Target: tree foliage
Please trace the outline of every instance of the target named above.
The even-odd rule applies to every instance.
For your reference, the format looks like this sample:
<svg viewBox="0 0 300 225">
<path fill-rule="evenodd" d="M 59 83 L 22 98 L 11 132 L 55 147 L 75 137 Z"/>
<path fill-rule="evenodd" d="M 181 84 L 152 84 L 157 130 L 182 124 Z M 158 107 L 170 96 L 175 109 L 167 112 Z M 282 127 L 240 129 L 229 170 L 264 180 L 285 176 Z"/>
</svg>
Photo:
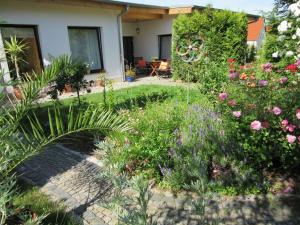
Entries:
<svg viewBox="0 0 300 225">
<path fill-rule="evenodd" d="M 203 73 L 207 69 L 205 65 L 209 65 L 210 62 L 220 62 L 224 63 L 229 58 L 234 58 L 240 62 L 244 62 L 247 51 L 246 41 L 247 35 L 247 16 L 243 13 L 236 13 L 224 10 L 214 10 L 208 7 L 208 9 L 194 13 L 190 15 L 181 15 L 174 21 L 173 28 L 173 48 L 172 63 L 174 76 L 177 78 L 188 80 L 187 76 L 190 75 L 190 81 L 201 81 L 199 75 Z M 201 58 L 197 62 L 189 63 L 185 63 L 182 58 L 178 53 L 178 49 L 183 45 L 186 45 L 186 49 L 200 41 L 203 41 L 201 52 L 195 54 L 201 54 Z"/>
</svg>

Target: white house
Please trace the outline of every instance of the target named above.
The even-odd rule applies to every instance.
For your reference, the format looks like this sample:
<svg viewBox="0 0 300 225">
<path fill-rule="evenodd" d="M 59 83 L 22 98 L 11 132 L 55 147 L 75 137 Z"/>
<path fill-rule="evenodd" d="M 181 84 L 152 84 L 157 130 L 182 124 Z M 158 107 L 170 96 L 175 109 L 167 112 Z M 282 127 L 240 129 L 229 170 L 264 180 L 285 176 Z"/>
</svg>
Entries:
<svg viewBox="0 0 300 225">
<path fill-rule="evenodd" d="M 172 24 L 173 20 L 178 14 L 185 13 L 191 13 L 196 7 L 192 6 L 173 8 L 124 3 L 100 0 L 0 0 L 0 19 L 6 22 L 0 24 L 0 57 L 5 58 L 5 54 L 3 50 L 3 42 L 13 36 L 25 41 L 29 47 L 26 51 L 26 61 L 29 62 L 22 67 L 23 72 L 38 71 L 49 64 L 52 57 L 56 57 L 63 54 L 70 54 L 74 57 L 82 60 L 90 65 L 92 74 L 98 72 L 102 69 L 105 69 L 109 77 L 119 79 L 124 77 L 124 59 L 133 63 L 135 57 L 142 57 L 147 60 L 151 60 L 153 57 L 157 58 L 170 59 L 171 55 L 171 46 Z M 8 72 L 11 67 L 6 60 L 0 62 L 1 68 Z M 250 15 L 251 21 L 256 21 L 260 17 Z M 10 79 L 10 75 L 6 74 L 5 80 Z"/>
</svg>

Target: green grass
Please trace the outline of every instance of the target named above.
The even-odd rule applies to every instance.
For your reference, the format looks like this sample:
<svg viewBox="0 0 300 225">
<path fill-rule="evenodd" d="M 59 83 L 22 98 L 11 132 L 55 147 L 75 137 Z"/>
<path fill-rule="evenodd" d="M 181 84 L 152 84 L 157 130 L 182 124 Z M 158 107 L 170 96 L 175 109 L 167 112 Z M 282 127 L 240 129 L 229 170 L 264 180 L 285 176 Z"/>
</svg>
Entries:
<svg viewBox="0 0 300 225">
<path fill-rule="evenodd" d="M 115 105 L 124 105 L 129 104 L 133 102 L 141 104 L 145 103 L 147 101 L 156 101 L 168 99 L 176 97 L 181 98 L 186 98 L 187 89 L 182 87 L 154 85 L 141 85 L 136 87 L 115 90 L 113 94 L 114 96 Z M 104 100 L 103 93 L 93 93 L 80 97 L 84 102 L 90 104 L 103 104 Z M 71 97 L 71 98 L 60 100 L 59 103 L 64 107 L 66 107 L 73 103 L 77 103 L 76 97 Z M 47 102 L 39 105 L 42 107 L 50 106 L 53 102 Z M 192 96 L 194 96 L 197 90 L 194 89 L 190 90 Z"/>
<path fill-rule="evenodd" d="M 45 219 L 43 220 L 43 224 L 52 225 L 79 225 L 75 218 L 70 213 L 66 213 L 65 207 L 62 203 L 56 202 L 51 201 L 48 196 L 41 192 L 38 188 L 27 185 L 22 182 L 19 182 L 19 189 L 20 189 L 19 193 L 14 196 L 13 200 L 13 204 L 14 208 L 19 209 L 29 210 L 30 212 L 35 213 L 38 217 L 40 216 L 47 215 Z"/>
</svg>

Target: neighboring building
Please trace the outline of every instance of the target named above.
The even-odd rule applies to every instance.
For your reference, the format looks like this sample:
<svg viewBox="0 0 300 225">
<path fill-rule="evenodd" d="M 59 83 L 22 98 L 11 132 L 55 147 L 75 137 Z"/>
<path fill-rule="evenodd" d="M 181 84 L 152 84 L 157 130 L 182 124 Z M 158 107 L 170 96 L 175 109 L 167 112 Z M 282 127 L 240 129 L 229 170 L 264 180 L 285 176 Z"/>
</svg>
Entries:
<svg viewBox="0 0 300 225">
<path fill-rule="evenodd" d="M 259 18 L 253 19 L 250 20 L 248 26 L 248 32 L 247 41 L 248 45 L 253 46 L 256 48 L 260 48 L 262 45 L 266 35 L 266 30 L 265 25 L 264 18 L 260 17 Z"/>
<path fill-rule="evenodd" d="M 124 78 L 124 59 L 132 63 L 135 57 L 142 57 L 147 60 L 154 58 L 171 59 L 171 46 L 172 24 L 178 14 L 187 13 L 192 13 L 194 9 L 200 9 L 204 8 L 192 6 L 173 8 L 153 6 L 96 0 L 9 0 L 0 0 L 0 17 L 6 22 L 0 26 L 0 58 L 5 56 L 3 49 L 3 41 L 9 39 L 10 36 L 14 36 L 25 41 L 29 47 L 26 51 L 26 63 L 21 68 L 23 72 L 39 71 L 50 63 L 52 57 L 56 57 L 63 54 L 70 54 L 74 57 L 82 60 L 90 65 L 92 73 L 97 73 L 104 68 L 111 79 Z M 258 29 L 264 26 L 262 17 L 250 15 L 249 30 L 256 22 L 251 21 L 259 21 L 260 26 L 248 35 L 249 41 L 254 42 L 259 46 L 263 37 L 263 32 L 256 35 Z M 13 67 L 5 61 L 1 61 L 0 67 L 7 71 Z M 9 80 L 10 76 L 6 75 L 5 80 Z M 89 75 L 91 80 L 96 76 Z"/>
</svg>

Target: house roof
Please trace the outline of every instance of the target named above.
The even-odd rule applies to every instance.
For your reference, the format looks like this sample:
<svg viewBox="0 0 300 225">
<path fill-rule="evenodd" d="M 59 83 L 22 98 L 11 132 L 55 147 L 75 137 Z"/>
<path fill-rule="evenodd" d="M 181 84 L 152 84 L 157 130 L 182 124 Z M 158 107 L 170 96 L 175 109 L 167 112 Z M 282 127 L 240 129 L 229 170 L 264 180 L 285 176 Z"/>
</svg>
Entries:
<svg viewBox="0 0 300 225">
<path fill-rule="evenodd" d="M 259 39 L 262 29 L 266 29 L 264 27 L 264 18 L 262 17 L 260 17 L 256 20 L 249 21 L 248 26 L 248 33 L 247 40 L 250 41 L 255 41 Z"/>
</svg>

